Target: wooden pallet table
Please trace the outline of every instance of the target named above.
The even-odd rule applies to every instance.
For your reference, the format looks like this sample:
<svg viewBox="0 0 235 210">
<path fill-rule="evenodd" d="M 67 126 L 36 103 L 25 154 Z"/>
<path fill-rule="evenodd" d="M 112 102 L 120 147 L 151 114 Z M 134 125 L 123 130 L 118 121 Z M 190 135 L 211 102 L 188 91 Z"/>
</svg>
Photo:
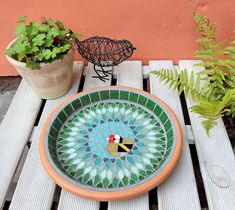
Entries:
<svg viewBox="0 0 235 210">
<path fill-rule="evenodd" d="M 184 119 L 180 97 L 148 72 L 152 70 L 165 68 L 172 69 L 179 71 L 185 69 L 199 71 L 204 70 L 200 67 L 195 67 L 194 64 L 199 61 L 185 60 L 179 61 L 179 65 L 174 66 L 172 61 L 168 60 L 151 60 L 148 66 L 143 66 L 141 61 L 127 61 L 114 68 L 109 81 L 105 82 L 92 78 L 94 74 L 92 65 L 84 66 L 83 62 L 74 62 L 73 73 L 73 83 L 69 92 L 63 97 L 53 100 L 43 100 L 38 98 L 23 79 L 12 102 L 0 126 L 0 208 L 14 210 L 44 210 L 48 209 L 71 210 L 81 209 L 92 210 L 146 210 L 150 209 L 169 210 L 197 210 L 202 209 L 200 198 L 197 186 L 194 169 L 195 164 L 191 156 L 189 143 L 195 144 L 197 154 L 208 206 L 210 210 L 235 210 L 235 160 L 233 151 L 223 123 L 222 119 L 218 120 L 218 125 L 212 130 L 210 138 L 206 135 L 201 125 L 200 120 L 196 114 L 189 113 L 191 125 L 186 125 Z M 107 85 L 123 85 L 130 86 L 148 91 L 165 101 L 173 110 L 176 114 L 180 122 L 183 133 L 183 148 L 180 160 L 175 170 L 169 178 L 159 186 L 150 192 L 131 200 L 114 202 L 100 202 L 84 199 L 67 192 L 56 185 L 43 169 L 39 157 L 38 144 L 41 131 L 44 122 L 51 111 L 64 100 L 82 90 L 86 90 L 98 86 L 105 86 Z M 189 99 L 185 100 L 188 108 L 194 103 Z"/>
</svg>

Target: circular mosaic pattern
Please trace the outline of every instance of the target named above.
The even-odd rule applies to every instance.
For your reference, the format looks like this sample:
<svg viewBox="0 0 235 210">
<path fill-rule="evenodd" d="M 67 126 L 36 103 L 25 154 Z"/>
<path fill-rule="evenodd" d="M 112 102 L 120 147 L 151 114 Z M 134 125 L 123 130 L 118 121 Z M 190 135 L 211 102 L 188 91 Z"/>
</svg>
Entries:
<svg viewBox="0 0 235 210">
<path fill-rule="evenodd" d="M 90 191 L 95 191 L 106 193 L 106 198 L 101 200 L 109 200 L 112 198 L 107 197 L 107 193 L 113 193 L 121 190 L 125 191 L 139 188 L 143 185 L 159 176 L 173 156 L 178 144 L 182 140 L 176 138 L 180 132 L 177 128 L 168 111 L 150 95 L 143 95 L 143 93 L 125 88 L 111 87 L 108 89 L 94 90 L 84 94 L 79 95 L 55 110 L 45 129 L 45 135 L 41 141 L 43 145 L 43 150 L 50 164 L 57 174 L 65 180 L 79 189 L 84 189 Z M 100 199 L 93 195 L 83 195 L 86 197 Z"/>
</svg>

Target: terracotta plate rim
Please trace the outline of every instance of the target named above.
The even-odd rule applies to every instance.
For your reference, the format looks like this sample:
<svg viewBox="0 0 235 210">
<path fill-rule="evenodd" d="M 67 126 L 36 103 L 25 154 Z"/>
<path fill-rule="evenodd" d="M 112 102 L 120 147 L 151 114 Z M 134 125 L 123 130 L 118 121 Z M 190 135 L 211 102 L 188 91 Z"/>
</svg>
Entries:
<svg viewBox="0 0 235 210">
<path fill-rule="evenodd" d="M 175 114 L 167 104 L 157 97 L 145 91 L 136 88 L 125 86 L 103 86 L 90 89 L 86 91 L 81 92 L 70 97 L 64 101 L 53 110 L 48 117 L 43 126 L 40 138 L 39 147 L 40 158 L 44 167 L 46 171 L 57 184 L 64 189 L 74 194 L 85 198 L 100 201 L 121 200 L 130 199 L 138 196 L 152 189 L 158 185 L 162 182 L 169 176 L 176 166 L 179 159 L 182 148 L 182 133 L 180 125 L 178 120 Z M 59 175 L 48 160 L 45 147 L 44 147 L 46 139 L 46 131 L 49 125 L 51 120 L 57 112 L 71 101 L 81 95 L 86 94 L 92 91 L 97 91 L 105 89 L 120 89 L 128 89 L 153 98 L 159 103 L 166 109 L 174 124 L 176 129 L 176 146 L 171 158 L 159 174 L 150 180 L 140 185 L 131 188 L 118 190 L 109 192 L 99 191 L 92 190 L 79 187 L 72 184 L 67 181 L 61 176 Z"/>
</svg>

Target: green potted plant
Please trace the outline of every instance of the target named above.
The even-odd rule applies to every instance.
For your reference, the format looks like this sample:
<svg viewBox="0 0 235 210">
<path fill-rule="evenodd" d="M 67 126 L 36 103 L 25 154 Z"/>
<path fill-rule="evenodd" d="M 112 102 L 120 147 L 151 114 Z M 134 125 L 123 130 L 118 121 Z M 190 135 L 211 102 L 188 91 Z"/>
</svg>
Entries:
<svg viewBox="0 0 235 210">
<path fill-rule="evenodd" d="M 16 27 L 14 32 L 16 37 L 7 47 L 5 52 L 7 60 L 12 64 L 19 73 L 30 85 L 39 96 L 40 97 L 46 99 L 50 99 L 59 97 L 65 94 L 70 88 L 71 84 L 73 60 L 73 38 L 78 38 L 79 34 L 70 33 L 70 31 L 65 28 L 62 22 L 50 19 L 43 18 L 41 22 L 27 22 L 27 17 L 23 16 L 16 21 L 20 24 Z"/>
<path fill-rule="evenodd" d="M 224 47 L 221 42 L 217 42 L 215 38 L 216 30 L 215 25 L 205 16 L 195 13 L 194 14 L 194 18 L 197 24 L 197 32 L 199 32 L 201 36 L 197 41 L 199 44 L 199 48 L 196 52 L 195 57 L 202 60 L 202 62 L 196 65 L 205 67 L 205 70 L 196 75 L 193 71 L 189 76 L 186 69 L 179 74 L 175 71 L 168 69 L 164 69 L 157 71 L 152 71 L 153 74 L 157 76 L 160 80 L 170 84 L 170 87 L 174 87 L 175 90 L 179 88 L 179 94 L 184 93 L 186 97 L 191 95 L 193 100 L 197 101 L 199 103 L 191 107 L 190 110 L 195 113 L 199 114 L 201 118 L 203 118 L 202 124 L 208 135 L 210 131 L 217 123 L 217 119 L 224 115 L 235 117 L 235 39 L 229 45 Z"/>
</svg>

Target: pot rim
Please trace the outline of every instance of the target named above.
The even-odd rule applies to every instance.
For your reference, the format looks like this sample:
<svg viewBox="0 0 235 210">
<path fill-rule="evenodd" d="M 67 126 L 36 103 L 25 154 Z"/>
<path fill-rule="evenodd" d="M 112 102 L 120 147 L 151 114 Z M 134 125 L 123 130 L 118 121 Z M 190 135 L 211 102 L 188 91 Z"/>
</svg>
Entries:
<svg viewBox="0 0 235 210">
<path fill-rule="evenodd" d="M 55 65 L 59 62 L 66 59 L 66 56 L 70 54 L 73 54 L 74 50 L 72 46 L 71 47 L 66 53 L 62 59 L 57 59 L 53 61 L 50 63 L 46 63 L 44 62 L 40 63 L 40 67 L 43 67 L 51 65 Z M 26 63 L 24 62 L 22 62 L 18 61 L 11 57 L 5 54 L 6 58 L 8 61 L 10 63 L 14 65 L 26 68 L 27 68 L 31 71 L 33 70 L 31 69 L 27 67 L 26 67 Z M 15 39 L 14 39 L 7 45 L 6 49 L 9 49 L 17 39 L 16 37 Z M 37 69 L 40 70 L 42 69 Z"/>
</svg>

